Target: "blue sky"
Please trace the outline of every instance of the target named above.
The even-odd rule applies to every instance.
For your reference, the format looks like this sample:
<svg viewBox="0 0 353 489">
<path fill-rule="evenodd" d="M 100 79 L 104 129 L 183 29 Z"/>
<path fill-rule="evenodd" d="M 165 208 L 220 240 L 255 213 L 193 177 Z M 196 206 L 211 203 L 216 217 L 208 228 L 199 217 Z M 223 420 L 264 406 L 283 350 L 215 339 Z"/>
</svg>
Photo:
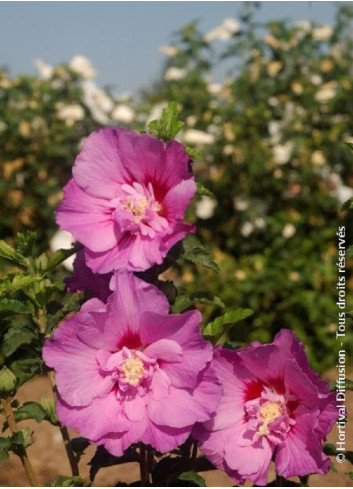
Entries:
<svg viewBox="0 0 353 489">
<path fill-rule="evenodd" d="M 119 92 L 134 91 L 149 84 L 158 76 L 164 57 L 158 50 L 159 46 L 168 44 L 172 33 L 190 20 L 199 19 L 201 27 L 208 30 L 219 24 L 225 17 L 237 16 L 242 2 L 203 1 L 199 2 L 0 2 L 0 66 L 7 66 L 13 74 L 24 73 L 34 73 L 33 62 L 34 58 L 42 58 L 48 65 L 68 61 L 76 54 L 82 54 L 91 59 L 99 74 L 98 80 L 99 84 L 112 86 Z M 258 18 L 262 20 L 285 17 L 301 20 L 306 18 L 321 23 L 331 23 L 338 2 L 286 2 L 263 2 L 257 14 Z"/>
</svg>

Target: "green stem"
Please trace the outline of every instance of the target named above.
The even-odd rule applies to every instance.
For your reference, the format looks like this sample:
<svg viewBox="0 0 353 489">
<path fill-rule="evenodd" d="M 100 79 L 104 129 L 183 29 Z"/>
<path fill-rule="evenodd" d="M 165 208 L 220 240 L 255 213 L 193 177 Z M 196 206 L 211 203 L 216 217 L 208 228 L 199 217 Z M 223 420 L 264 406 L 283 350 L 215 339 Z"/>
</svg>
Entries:
<svg viewBox="0 0 353 489">
<path fill-rule="evenodd" d="M 38 481 L 34 473 L 33 468 L 25 448 L 21 447 L 18 451 L 18 455 L 24 468 L 31 486 L 34 487 L 39 487 L 41 486 Z M 11 401 L 7 399 L 2 399 L 1 402 L 7 422 L 13 435 L 19 431 L 17 425 L 11 405 Z"/>
<path fill-rule="evenodd" d="M 71 469 L 72 476 L 79 476 L 79 468 L 78 461 L 75 454 L 72 449 L 71 440 L 69 433 L 66 427 L 59 423 L 59 429 L 61 433 L 66 452 L 69 462 Z M 53 371 L 48 373 L 49 382 L 50 382 L 55 402 L 57 403 L 57 393 L 53 375 Z"/>
</svg>

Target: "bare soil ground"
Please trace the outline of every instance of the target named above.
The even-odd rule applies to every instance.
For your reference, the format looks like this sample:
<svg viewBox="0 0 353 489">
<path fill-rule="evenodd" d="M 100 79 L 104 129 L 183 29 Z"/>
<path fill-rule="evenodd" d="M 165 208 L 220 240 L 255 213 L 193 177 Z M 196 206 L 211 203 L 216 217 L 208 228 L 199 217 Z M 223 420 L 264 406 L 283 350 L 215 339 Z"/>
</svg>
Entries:
<svg viewBox="0 0 353 489">
<path fill-rule="evenodd" d="M 33 464 L 35 473 L 42 484 L 54 481 L 60 475 L 69 475 L 70 471 L 59 430 L 47 422 L 37 423 L 33 421 L 25 421 L 18 423 L 20 427 L 29 426 L 34 432 L 34 444 L 27 450 Z M 117 481 L 132 482 L 139 478 L 139 467 L 134 463 L 101 469 L 96 478 L 94 486 L 98 487 L 107 486 L 115 486 Z M 353 481 L 344 473 L 352 470 L 352 466 L 347 462 L 340 465 L 336 462 L 334 467 L 335 471 L 331 470 L 327 476 L 310 476 L 310 486 L 341 487 L 353 487 Z M 29 485 L 19 459 L 15 455 L 0 465 L 0 487 L 14 486 L 21 487 Z M 46 377 L 39 377 L 29 382 L 20 389 L 18 398 L 21 402 L 30 401 L 39 401 L 43 394 L 51 395 L 50 385 Z M 226 475 L 218 471 L 213 471 L 202 474 L 209 486 L 230 487 L 235 484 Z M 87 463 L 93 455 L 96 447 L 89 447 L 82 459 L 80 464 L 81 474 L 84 478 L 88 479 L 89 468 Z M 353 449 L 353 415 L 350 411 L 347 433 L 348 448 Z M 338 435 L 334 427 L 328 441 L 335 443 Z M 353 404 L 353 392 L 348 392 L 348 406 Z M 330 373 L 325 377 L 330 380 L 334 380 L 335 372 Z M 77 436 L 76 432 L 72 431 L 72 436 Z"/>
</svg>

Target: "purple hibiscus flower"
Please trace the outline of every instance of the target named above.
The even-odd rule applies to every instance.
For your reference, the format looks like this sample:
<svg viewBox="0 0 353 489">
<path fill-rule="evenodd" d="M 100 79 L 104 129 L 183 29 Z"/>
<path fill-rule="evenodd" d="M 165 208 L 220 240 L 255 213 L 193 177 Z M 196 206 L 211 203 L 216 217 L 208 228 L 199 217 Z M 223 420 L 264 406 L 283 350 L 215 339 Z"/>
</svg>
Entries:
<svg viewBox="0 0 353 489">
<path fill-rule="evenodd" d="M 201 441 L 201 450 L 215 466 L 225 471 L 238 483 L 243 484 L 247 478 L 257 485 L 266 485 L 270 462 L 274 460 L 277 474 L 284 477 L 303 476 L 314 473 L 324 474 L 328 471 L 330 463 L 328 457 L 323 454 L 322 444 L 337 418 L 334 393 L 330 393 L 328 384 L 322 380 L 310 369 L 303 346 L 296 339 L 293 333 L 283 329 L 276 337 L 273 343 L 265 345 L 254 343 L 244 350 L 232 351 L 220 348 L 216 354 L 213 365 L 223 388 L 223 395 L 214 419 L 196 427 L 195 436 Z"/>
<path fill-rule="evenodd" d="M 57 211 L 57 221 L 61 229 L 70 231 L 77 240 L 84 245 L 87 265 L 95 272 L 106 273 L 118 269 L 142 271 L 162 262 L 168 251 L 174 244 L 184 238 L 187 233 L 194 231 L 194 225 L 183 222 L 186 210 L 196 190 L 194 179 L 189 170 L 189 158 L 183 145 L 175 141 L 165 143 L 149 135 L 116 128 L 106 128 L 95 132 L 87 138 L 73 168 L 73 177 L 64 189 L 64 197 Z"/>
<path fill-rule="evenodd" d="M 77 429 L 80 434 L 95 443 L 104 445 L 113 455 L 120 455 L 132 444 L 141 441 L 162 452 L 171 450 L 183 443 L 190 434 L 195 423 L 205 421 L 210 418 L 219 402 L 221 390 L 218 380 L 210 365 L 213 357 L 212 345 L 203 339 L 199 327 L 201 319 L 199 311 L 192 311 L 177 315 L 168 314 L 169 306 L 165 297 L 153 286 L 135 277 L 128 271 L 114 274 L 111 285 L 114 291 L 105 304 L 95 297 L 85 303 L 80 311 L 60 324 L 52 338 L 46 341 L 43 352 L 44 362 L 54 369 L 59 396 L 57 410 L 59 419 L 66 425 Z"/>
</svg>

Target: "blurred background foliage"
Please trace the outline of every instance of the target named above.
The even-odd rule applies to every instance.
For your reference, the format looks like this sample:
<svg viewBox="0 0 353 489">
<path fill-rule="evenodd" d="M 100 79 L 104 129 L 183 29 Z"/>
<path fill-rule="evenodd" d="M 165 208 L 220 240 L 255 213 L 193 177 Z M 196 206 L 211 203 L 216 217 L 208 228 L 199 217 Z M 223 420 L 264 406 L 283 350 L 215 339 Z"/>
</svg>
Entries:
<svg viewBox="0 0 353 489">
<path fill-rule="evenodd" d="M 337 228 L 348 219 L 340 206 L 353 195 L 353 155 L 345 143 L 353 140 L 353 66 L 352 7 L 347 4 L 338 8 L 334 25 L 315 25 L 311 23 L 276 20 L 264 24 L 254 21 L 253 5 L 247 3 L 238 19 L 228 19 L 208 33 L 200 32 L 197 22 L 192 22 L 173 35 L 171 45 L 162 47 L 166 62 L 156 83 L 135 97 L 117 96 L 97 85 L 95 72 L 88 59 L 76 55 L 69 64 L 52 67 L 37 61 L 38 75 L 13 77 L 5 70 L 0 70 L 0 157 L 2 176 L 0 184 L 1 213 L 0 237 L 12 245 L 16 233 L 25 229 L 36 230 L 39 238 L 36 244 L 39 253 L 47 250 L 48 242 L 64 245 L 63 236 L 57 234 L 54 212 L 62 196 L 62 187 L 70 177 L 72 164 L 84 137 L 101 125 L 116 125 L 143 131 L 149 121 L 159 118 L 168 101 L 176 101 L 186 124 L 178 138 L 201 155 L 194 163 L 195 176 L 213 193 L 196 199 L 190 211 L 190 217 L 197 220 L 198 235 L 208 244 L 221 268 L 221 273 L 184 267 L 180 278 L 176 269 L 165 274 L 178 279 L 188 293 L 219 296 L 227 306 L 251 308 L 256 312 L 240 327 L 234 329 L 234 341 L 256 340 L 269 341 L 280 328 L 292 328 L 307 347 L 314 367 L 321 370 L 334 365 L 337 357 L 334 344 L 337 319 L 336 292 Z M 215 306 L 204 309 L 206 321 L 218 312 Z M 347 290 L 353 290 L 353 280 L 347 274 Z"/>
</svg>

